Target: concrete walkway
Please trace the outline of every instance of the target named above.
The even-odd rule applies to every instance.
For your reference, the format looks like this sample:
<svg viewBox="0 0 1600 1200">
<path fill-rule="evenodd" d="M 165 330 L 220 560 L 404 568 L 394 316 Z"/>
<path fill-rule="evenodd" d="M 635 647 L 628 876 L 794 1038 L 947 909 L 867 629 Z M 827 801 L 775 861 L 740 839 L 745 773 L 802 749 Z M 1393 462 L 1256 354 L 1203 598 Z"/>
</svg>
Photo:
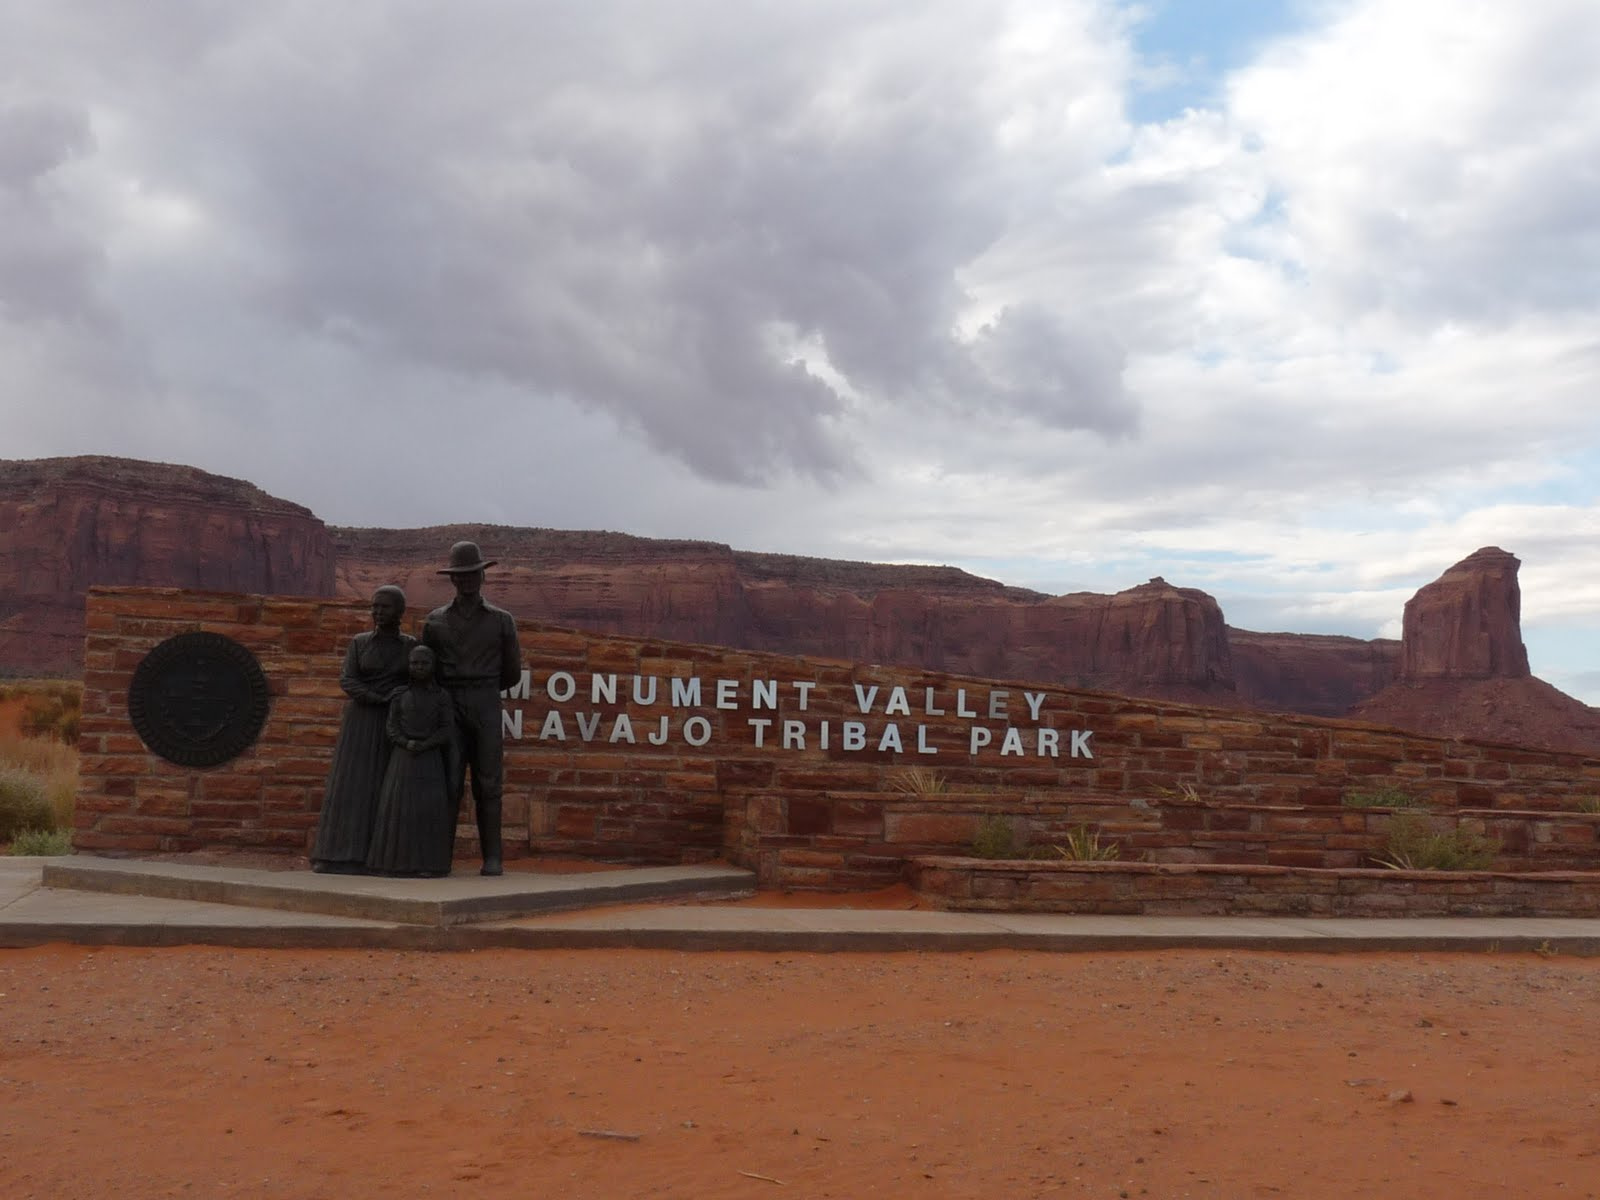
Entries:
<svg viewBox="0 0 1600 1200">
<path fill-rule="evenodd" d="M 1453 951 L 1600 954 L 1600 919 L 1489 918 L 1383 919 L 1105 917 L 871 909 L 762 907 L 758 901 L 699 900 L 684 904 L 682 897 L 749 890 L 749 875 L 725 867 L 661 868 L 580 875 L 542 875 L 514 872 L 495 880 L 463 875 L 444 880 L 392 880 L 74 858 L 0 858 L 0 948 L 58 943 L 143 946 L 199 944 L 247 947 L 440 949 L 517 948 L 648 948 L 779 952 L 1028 949 L 1063 951 L 1189 948 L 1288 951 Z M 507 904 L 594 908 L 532 916 L 499 917 Z M 657 888 L 653 904 L 634 902 Z"/>
</svg>

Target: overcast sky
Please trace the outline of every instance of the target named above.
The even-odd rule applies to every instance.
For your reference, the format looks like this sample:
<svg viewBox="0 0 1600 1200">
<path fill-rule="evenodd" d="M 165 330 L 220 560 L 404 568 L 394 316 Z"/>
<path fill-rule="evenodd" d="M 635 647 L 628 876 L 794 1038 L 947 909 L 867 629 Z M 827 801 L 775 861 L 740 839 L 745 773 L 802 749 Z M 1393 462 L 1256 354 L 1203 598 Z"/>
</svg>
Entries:
<svg viewBox="0 0 1600 1200">
<path fill-rule="evenodd" d="M 709 539 L 752 550 L 952 565 L 1041 591 L 1120 590 L 1155 575 L 1214 594 L 1243 628 L 1397 636 L 1404 599 L 1475 548 L 1496 543 L 1523 558 L 1524 631 L 1536 674 L 1600 703 L 1600 12 L 1595 0 L 1016 0 L 339 0 L 0 0 L 0 458 L 100 453 L 176 461 L 247 479 L 338 524 L 410 526 L 471 520 Z"/>
</svg>

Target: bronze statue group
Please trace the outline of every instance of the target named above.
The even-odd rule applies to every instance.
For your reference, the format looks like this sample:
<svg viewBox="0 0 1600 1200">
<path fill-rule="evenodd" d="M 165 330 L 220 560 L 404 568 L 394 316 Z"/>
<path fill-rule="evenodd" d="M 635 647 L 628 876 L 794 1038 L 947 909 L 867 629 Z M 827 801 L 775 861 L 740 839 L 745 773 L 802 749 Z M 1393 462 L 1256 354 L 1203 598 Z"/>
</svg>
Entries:
<svg viewBox="0 0 1600 1200">
<path fill-rule="evenodd" d="M 503 872 L 502 830 L 503 753 L 500 692 L 519 682 L 521 662 L 514 618 L 481 598 L 484 572 L 496 562 L 483 560 L 476 542 L 462 541 L 451 547 L 449 564 L 438 573 L 450 575 L 457 597 L 426 615 L 419 640 L 400 631 L 407 598 L 398 586 L 379 587 L 371 600 L 372 630 L 355 636 L 347 651 L 339 682 L 347 697 L 311 857 L 314 872 L 436 877 L 450 873 L 462 787 L 469 772 L 485 876 Z"/>
</svg>

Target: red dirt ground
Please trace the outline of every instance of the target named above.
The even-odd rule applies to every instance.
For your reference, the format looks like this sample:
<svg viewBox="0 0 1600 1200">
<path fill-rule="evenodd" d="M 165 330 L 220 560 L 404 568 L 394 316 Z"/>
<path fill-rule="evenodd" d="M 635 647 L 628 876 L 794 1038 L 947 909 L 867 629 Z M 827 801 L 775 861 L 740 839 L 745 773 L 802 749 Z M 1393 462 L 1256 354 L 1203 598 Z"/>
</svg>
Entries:
<svg viewBox="0 0 1600 1200">
<path fill-rule="evenodd" d="M 1521 955 L 1280 956 L 1244 953 L 782 955 L 599 951 L 438 953 L 52 948 L 0 951 L 0 1197 L 50 1197 L 647 1197 L 1544 1197 L 1600 1194 L 1600 1082 L 1593 1043 L 1600 1024 L 1600 961 Z"/>
</svg>

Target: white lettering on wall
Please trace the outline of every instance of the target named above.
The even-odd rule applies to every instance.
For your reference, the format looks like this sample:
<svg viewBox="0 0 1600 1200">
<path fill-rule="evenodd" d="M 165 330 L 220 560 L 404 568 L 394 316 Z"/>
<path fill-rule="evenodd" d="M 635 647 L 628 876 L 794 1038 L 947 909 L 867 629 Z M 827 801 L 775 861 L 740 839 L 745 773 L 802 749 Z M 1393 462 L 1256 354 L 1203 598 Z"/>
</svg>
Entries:
<svg viewBox="0 0 1600 1200">
<path fill-rule="evenodd" d="M 553 709 L 539 715 L 538 740 L 566 743 L 572 735 L 582 742 L 633 745 L 665 746 L 676 742 L 700 748 L 732 731 L 699 713 L 669 715 L 616 711 L 628 703 L 644 709 L 668 701 L 672 708 L 781 713 L 780 700 L 791 687 L 794 711 L 809 712 L 817 680 L 748 679 L 593 672 L 583 688 L 593 708 L 583 713 Z M 862 716 L 887 718 L 944 717 L 948 711 L 969 724 L 967 754 L 1012 757 L 1095 759 L 1091 729 L 1056 729 L 1042 725 L 1049 692 L 1022 690 L 1028 721 L 1013 725 L 1009 689 L 956 687 L 942 693 L 936 686 L 923 686 L 919 705 L 914 705 L 907 686 L 851 682 L 853 706 Z M 801 719 L 791 716 L 745 716 L 753 747 L 794 752 L 814 748 L 824 752 L 905 754 L 911 751 L 909 727 L 897 720 Z M 516 684 L 500 693 L 509 705 L 502 711 L 502 735 L 514 741 L 525 738 L 525 709 L 514 702 L 531 700 L 539 688 L 535 670 L 523 670 Z M 568 704 L 580 694 L 577 673 L 555 669 L 542 678 L 542 692 L 555 704 Z M 940 726 L 916 724 L 915 754 L 940 754 L 930 735 Z"/>
</svg>

